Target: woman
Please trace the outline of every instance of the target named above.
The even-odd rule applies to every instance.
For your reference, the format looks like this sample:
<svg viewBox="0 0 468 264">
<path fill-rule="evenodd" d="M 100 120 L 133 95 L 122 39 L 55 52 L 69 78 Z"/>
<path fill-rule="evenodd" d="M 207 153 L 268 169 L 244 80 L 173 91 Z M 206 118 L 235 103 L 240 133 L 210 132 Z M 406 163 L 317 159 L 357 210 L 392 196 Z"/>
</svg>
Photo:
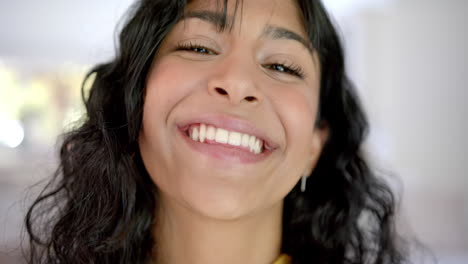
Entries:
<svg viewBox="0 0 468 264">
<path fill-rule="evenodd" d="M 84 123 L 65 136 L 60 155 L 60 165 L 54 180 L 33 204 L 26 217 L 26 224 L 31 242 L 30 263 L 376 263 L 400 263 L 403 259 L 395 245 L 393 228 L 394 198 L 387 186 L 372 173 L 359 150 L 367 130 L 367 123 L 352 86 L 345 76 L 342 49 L 336 33 L 320 1 L 298 0 L 197 1 L 141 0 L 134 5 L 129 19 L 120 34 L 119 49 L 114 61 L 95 67 L 89 76 L 95 76 L 89 95 L 85 96 L 86 116 Z"/>
</svg>

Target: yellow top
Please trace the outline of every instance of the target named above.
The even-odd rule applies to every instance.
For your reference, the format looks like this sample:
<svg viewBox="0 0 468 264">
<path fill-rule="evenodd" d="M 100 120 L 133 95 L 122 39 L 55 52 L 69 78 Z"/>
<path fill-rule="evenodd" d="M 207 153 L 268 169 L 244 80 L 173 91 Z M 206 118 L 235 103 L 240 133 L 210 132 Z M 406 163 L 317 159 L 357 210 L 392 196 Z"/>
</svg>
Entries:
<svg viewBox="0 0 468 264">
<path fill-rule="evenodd" d="M 291 262 L 291 257 L 285 254 L 281 254 L 275 262 L 272 263 L 275 264 L 290 264 Z"/>
</svg>

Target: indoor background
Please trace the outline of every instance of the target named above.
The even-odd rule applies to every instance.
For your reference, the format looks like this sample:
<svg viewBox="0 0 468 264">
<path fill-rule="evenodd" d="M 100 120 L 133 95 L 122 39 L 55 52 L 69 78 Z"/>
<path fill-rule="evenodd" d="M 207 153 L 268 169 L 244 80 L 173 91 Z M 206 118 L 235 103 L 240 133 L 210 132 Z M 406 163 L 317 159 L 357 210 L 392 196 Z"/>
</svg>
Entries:
<svg viewBox="0 0 468 264">
<path fill-rule="evenodd" d="M 468 72 L 467 0 L 326 0 L 326 4 L 335 18 L 345 42 L 349 75 L 357 86 L 371 121 L 371 132 L 365 147 L 376 168 L 384 173 L 400 197 L 399 216 L 399 230 L 406 238 L 418 240 L 422 245 L 410 247 L 415 263 L 430 263 L 436 259 L 440 264 L 457 264 L 468 263 L 468 186 L 467 128 Z M 39 188 L 31 186 L 51 174 L 56 166 L 57 136 L 79 118 L 83 111 L 80 95 L 80 85 L 85 73 L 94 64 L 105 61 L 114 55 L 115 29 L 131 0 L 83 0 L 77 1 L 45 0 L 41 1 L 23 0 L 0 0 L 0 263 L 24 263 L 18 258 L 22 235 L 22 220 L 27 207 Z"/>
</svg>

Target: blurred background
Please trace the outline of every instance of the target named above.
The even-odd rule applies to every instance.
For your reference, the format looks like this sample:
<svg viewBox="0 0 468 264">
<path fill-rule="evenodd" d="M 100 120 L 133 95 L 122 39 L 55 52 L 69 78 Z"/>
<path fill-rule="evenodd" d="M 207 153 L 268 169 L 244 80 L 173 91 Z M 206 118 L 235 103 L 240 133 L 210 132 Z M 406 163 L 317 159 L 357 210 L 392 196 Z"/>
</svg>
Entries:
<svg viewBox="0 0 468 264">
<path fill-rule="evenodd" d="M 326 4 L 338 24 L 345 43 L 349 75 L 356 85 L 371 120 L 371 131 L 367 144 L 367 151 L 379 169 L 389 172 L 391 182 L 400 197 L 399 220 L 400 232 L 410 238 L 416 237 L 432 252 L 423 257 L 414 256 L 415 263 L 427 263 L 433 256 L 442 264 L 468 264 L 468 159 L 467 125 L 468 71 L 467 0 L 325 0 Z M 57 137 L 82 115 L 83 109 L 80 97 L 80 86 L 86 72 L 95 64 L 109 59 L 114 55 L 115 29 L 132 0 L 69 1 L 51 0 L 38 1 L 24 0 L 7 1 L 0 0 L 0 263 L 25 263 L 19 259 L 23 216 L 32 199 L 39 189 L 30 186 L 51 175 L 56 166 Z"/>
</svg>

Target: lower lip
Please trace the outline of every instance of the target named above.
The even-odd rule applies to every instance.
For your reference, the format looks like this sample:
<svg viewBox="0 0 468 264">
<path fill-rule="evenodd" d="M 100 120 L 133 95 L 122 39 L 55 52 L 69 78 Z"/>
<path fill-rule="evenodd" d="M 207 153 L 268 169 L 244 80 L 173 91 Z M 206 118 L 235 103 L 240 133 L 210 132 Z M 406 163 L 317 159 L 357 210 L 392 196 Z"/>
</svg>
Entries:
<svg viewBox="0 0 468 264">
<path fill-rule="evenodd" d="M 219 160 L 234 162 L 245 163 L 254 163 L 259 162 L 267 158 L 273 151 L 264 150 L 262 153 L 258 154 L 251 153 L 248 149 L 245 149 L 237 147 L 210 141 L 203 143 L 193 140 L 187 136 L 185 131 L 179 129 L 180 134 L 190 147 L 197 151 L 201 153 L 212 157 Z"/>
</svg>

